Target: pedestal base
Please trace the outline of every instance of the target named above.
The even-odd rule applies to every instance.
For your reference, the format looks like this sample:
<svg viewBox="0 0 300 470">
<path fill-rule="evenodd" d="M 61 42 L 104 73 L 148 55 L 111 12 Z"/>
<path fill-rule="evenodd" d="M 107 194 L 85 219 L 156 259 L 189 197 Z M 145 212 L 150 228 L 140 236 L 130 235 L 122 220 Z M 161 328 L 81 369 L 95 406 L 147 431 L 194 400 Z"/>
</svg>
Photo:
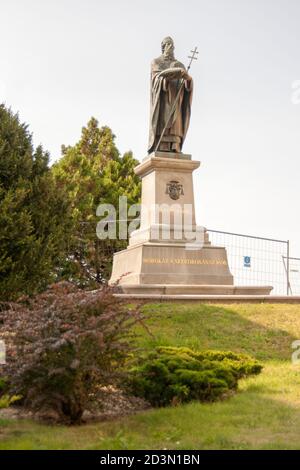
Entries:
<svg viewBox="0 0 300 470">
<path fill-rule="evenodd" d="M 199 167 L 200 162 L 191 160 L 191 155 L 157 152 L 148 156 L 135 169 L 136 174 L 142 178 L 142 195 L 141 224 L 140 228 L 131 234 L 128 248 L 114 255 L 112 275 L 110 281 L 110 285 L 118 285 L 124 297 L 160 298 L 169 296 L 210 295 L 268 295 L 273 288 L 269 286 L 255 287 L 237 287 L 233 285 L 233 278 L 228 265 L 226 248 L 217 246 L 211 246 L 206 232 L 196 225 L 192 173 Z M 191 233 L 203 235 L 197 248 L 189 243 Z M 182 234 L 178 227 L 184 227 Z M 169 234 L 166 241 L 166 227 Z M 198 243 L 199 238 L 195 236 Z"/>
<path fill-rule="evenodd" d="M 233 277 L 229 270 L 226 251 L 224 247 L 209 246 L 194 250 L 187 250 L 185 243 L 164 243 L 160 242 L 154 243 L 149 242 L 139 245 L 132 246 L 114 255 L 113 268 L 110 284 L 120 284 L 121 286 L 136 285 L 183 285 L 187 286 L 192 285 L 233 285 Z"/>
<path fill-rule="evenodd" d="M 172 299 L 174 297 L 180 301 L 180 298 L 185 299 L 188 297 L 203 296 L 260 296 L 269 295 L 272 289 L 272 286 L 235 286 L 213 285 L 148 285 L 120 285 L 120 294 L 124 294 L 125 298 L 131 297 L 134 298 L 162 298 L 160 299 L 168 298 Z"/>
</svg>

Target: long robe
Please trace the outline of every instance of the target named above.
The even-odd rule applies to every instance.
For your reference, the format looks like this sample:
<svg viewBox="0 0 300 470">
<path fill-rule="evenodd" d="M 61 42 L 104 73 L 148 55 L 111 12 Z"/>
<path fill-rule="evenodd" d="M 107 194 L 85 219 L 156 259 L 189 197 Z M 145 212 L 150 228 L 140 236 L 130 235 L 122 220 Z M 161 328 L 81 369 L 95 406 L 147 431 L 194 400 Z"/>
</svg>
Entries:
<svg viewBox="0 0 300 470">
<path fill-rule="evenodd" d="M 184 65 L 173 58 L 165 58 L 163 55 L 153 61 L 151 65 L 151 96 L 150 125 L 148 154 L 154 151 L 170 114 L 171 109 L 177 95 L 181 83 L 181 79 L 168 79 L 159 75 L 163 71 L 170 68 L 180 68 L 185 69 Z M 185 80 L 179 99 L 172 116 L 169 121 L 163 140 L 176 143 L 177 141 L 181 152 L 189 125 L 190 120 L 193 86 L 193 82 Z"/>
</svg>

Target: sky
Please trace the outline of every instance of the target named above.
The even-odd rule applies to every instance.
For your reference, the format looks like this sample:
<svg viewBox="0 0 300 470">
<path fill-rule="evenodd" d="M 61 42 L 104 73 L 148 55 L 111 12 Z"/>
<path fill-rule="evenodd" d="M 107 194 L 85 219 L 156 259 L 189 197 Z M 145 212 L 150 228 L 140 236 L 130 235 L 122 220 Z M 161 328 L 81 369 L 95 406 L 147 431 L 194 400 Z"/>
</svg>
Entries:
<svg viewBox="0 0 300 470">
<path fill-rule="evenodd" d="M 166 36 L 173 36 L 176 59 L 187 64 L 190 50 L 197 45 L 200 53 L 190 72 L 194 80 L 194 94 L 190 127 L 183 151 L 202 163 L 194 175 L 197 222 L 209 228 L 287 240 L 291 240 L 291 255 L 300 257 L 299 186 L 300 166 L 300 93 L 296 95 L 300 88 L 300 0 L 80 0 L 0 0 L 0 100 L 19 113 L 20 119 L 28 123 L 36 145 L 40 143 L 50 152 L 52 162 L 59 158 L 61 145 L 72 145 L 79 140 L 82 126 L 94 115 L 102 125 L 109 125 L 116 136 L 116 143 L 121 153 L 131 150 L 139 161 L 146 156 L 149 120 L 150 66 L 152 59 L 160 55 L 160 42 Z"/>
</svg>

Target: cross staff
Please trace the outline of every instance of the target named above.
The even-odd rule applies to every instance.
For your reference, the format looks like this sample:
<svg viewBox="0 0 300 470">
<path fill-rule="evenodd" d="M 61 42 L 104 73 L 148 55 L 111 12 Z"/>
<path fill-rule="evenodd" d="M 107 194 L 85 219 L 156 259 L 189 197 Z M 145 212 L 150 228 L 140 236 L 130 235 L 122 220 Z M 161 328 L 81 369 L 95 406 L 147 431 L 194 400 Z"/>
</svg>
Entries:
<svg viewBox="0 0 300 470">
<path fill-rule="evenodd" d="M 155 151 L 157 151 L 159 147 L 166 130 L 169 124 L 171 118 L 175 110 L 175 108 L 179 99 L 185 80 L 186 79 L 182 79 L 179 89 L 171 109 L 170 113 L 168 117 L 164 128 L 157 144 Z M 194 50 L 191 51 L 192 55 L 187 57 L 191 60 L 190 61 L 189 64 L 187 68 L 187 73 L 188 73 L 191 67 L 193 60 L 197 60 L 196 54 L 200 53 L 197 50 L 197 45 Z"/>
<path fill-rule="evenodd" d="M 190 57 L 190 62 L 187 69 L 187 71 L 188 73 L 191 67 L 192 63 L 193 60 L 197 60 L 196 54 L 200 54 L 199 53 L 197 50 L 197 45 L 194 50 L 191 51 L 192 55 L 193 56 L 188 56 L 189 59 Z"/>
</svg>

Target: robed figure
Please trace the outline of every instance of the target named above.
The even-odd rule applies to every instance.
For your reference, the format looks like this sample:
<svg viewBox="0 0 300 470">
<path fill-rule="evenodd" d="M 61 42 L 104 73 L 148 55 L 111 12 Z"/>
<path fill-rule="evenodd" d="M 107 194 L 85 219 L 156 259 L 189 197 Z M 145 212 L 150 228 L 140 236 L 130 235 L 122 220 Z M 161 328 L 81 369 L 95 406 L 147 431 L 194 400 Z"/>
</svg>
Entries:
<svg viewBox="0 0 300 470">
<path fill-rule="evenodd" d="M 150 127 L 148 153 L 155 151 L 172 152 L 181 152 L 190 121 L 193 85 L 192 79 L 181 62 L 177 61 L 174 56 L 174 43 L 171 37 L 167 37 L 162 42 L 162 55 L 153 61 L 151 65 L 151 96 Z M 178 95 L 179 90 L 181 90 L 179 96 Z"/>
</svg>

